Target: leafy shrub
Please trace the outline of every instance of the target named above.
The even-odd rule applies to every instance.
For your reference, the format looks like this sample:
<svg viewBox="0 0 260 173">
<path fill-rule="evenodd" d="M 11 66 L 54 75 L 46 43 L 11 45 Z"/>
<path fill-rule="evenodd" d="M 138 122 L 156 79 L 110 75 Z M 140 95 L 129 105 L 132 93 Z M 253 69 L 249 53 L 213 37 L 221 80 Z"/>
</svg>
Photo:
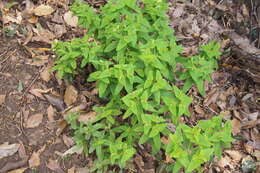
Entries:
<svg viewBox="0 0 260 173">
<path fill-rule="evenodd" d="M 183 167 L 188 172 L 199 170 L 202 164 L 212 159 L 214 155 L 221 156 L 221 149 L 228 146 L 232 140 L 229 121 L 222 125 L 222 117 L 216 117 L 211 120 L 199 122 L 197 126 L 192 128 L 180 122 L 180 117 L 184 115 L 189 116 L 188 108 L 193 99 L 185 94 L 194 83 L 202 95 L 204 95 L 204 80 L 210 80 L 210 75 L 218 65 L 216 60 L 220 55 L 218 43 L 212 42 L 201 47 L 198 55 L 190 57 L 181 57 L 182 47 L 176 43 L 173 31 L 168 25 L 169 21 L 167 15 L 167 3 L 161 0 L 126 0 L 122 1 L 111 0 L 96 13 L 93 8 L 84 3 L 77 1 L 71 6 L 71 10 L 79 17 L 79 25 L 89 30 L 84 37 L 75 39 L 68 42 L 55 42 L 53 48 L 59 58 L 54 68 L 61 77 L 73 76 L 77 73 L 77 69 L 83 68 L 89 63 L 97 70 L 89 75 L 87 81 L 96 83 L 100 98 L 109 100 L 106 105 L 92 108 L 98 113 L 95 119 L 85 124 L 77 122 L 77 116 L 73 114 L 66 118 L 75 132 L 75 140 L 78 146 L 83 147 L 86 154 L 95 154 L 97 158 L 92 171 L 105 172 L 109 166 L 117 165 L 121 168 L 127 168 L 127 161 L 131 160 L 136 152 L 137 146 L 144 144 L 150 145 L 152 149 L 152 154 L 170 155 L 176 162 L 168 167 L 176 172 Z M 184 82 L 183 88 L 179 88 L 173 84 L 180 80 Z M 175 134 L 168 128 L 169 124 L 177 126 Z M 161 143 L 161 137 L 166 137 L 171 141 L 167 144 Z"/>
</svg>

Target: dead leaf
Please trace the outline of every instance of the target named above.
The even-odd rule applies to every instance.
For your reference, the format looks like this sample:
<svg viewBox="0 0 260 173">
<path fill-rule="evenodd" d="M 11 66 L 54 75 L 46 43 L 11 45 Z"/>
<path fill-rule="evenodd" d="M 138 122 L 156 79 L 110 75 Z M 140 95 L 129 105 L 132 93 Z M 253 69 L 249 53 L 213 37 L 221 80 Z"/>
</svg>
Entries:
<svg viewBox="0 0 260 173">
<path fill-rule="evenodd" d="M 0 95 L 0 105 L 1 105 L 6 102 L 5 101 L 6 96 L 4 93 L 4 95 Z"/>
<path fill-rule="evenodd" d="M 243 157 L 242 153 L 238 152 L 240 151 L 234 150 L 225 150 L 225 154 L 226 152 L 235 162 L 239 162 L 242 158 Z"/>
<path fill-rule="evenodd" d="M 68 106 L 76 102 L 78 94 L 78 91 L 76 89 L 73 85 L 69 85 L 66 89 L 64 96 L 64 101 L 66 104 Z"/>
<path fill-rule="evenodd" d="M 79 154 L 82 154 L 83 150 L 83 147 L 80 147 L 76 145 L 72 147 L 71 148 L 64 152 L 62 156 L 65 157 L 63 156 L 70 155 L 75 153 Z"/>
<path fill-rule="evenodd" d="M 250 141 L 249 140 L 246 144 L 254 148 L 255 149 L 260 150 L 260 141 L 259 140 L 257 141 L 253 141 L 255 142 Z"/>
<path fill-rule="evenodd" d="M 238 135 L 236 134 L 240 133 L 241 129 L 241 122 L 235 118 L 231 121 L 232 127 L 232 134 L 234 135 Z"/>
<path fill-rule="evenodd" d="M 63 141 L 64 143 L 68 148 L 71 147 L 75 144 L 72 138 L 69 137 L 64 134 L 63 137 Z"/>
<path fill-rule="evenodd" d="M 78 17 L 77 16 L 73 16 L 73 13 L 70 11 L 69 11 L 65 13 L 64 16 L 64 20 L 69 26 L 76 27 L 78 23 Z"/>
<path fill-rule="evenodd" d="M 81 104 L 74 107 L 70 107 L 63 111 L 65 112 L 62 112 L 63 116 L 65 117 L 71 114 L 72 113 L 77 113 L 81 112 L 85 109 L 86 109 L 88 105 L 89 107 L 89 103 L 81 103 Z"/>
<path fill-rule="evenodd" d="M 96 114 L 98 113 L 94 112 L 88 112 L 90 113 L 81 114 L 78 119 L 79 122 L 87 123 L 88 122 L 95 119 L 96 118 Z"/>
<path fill-rule="evenodd" d="M 40 98 L 44 100 L 45 100 L 44 96 L 41 94 L 45 93 L 45 94 L 51 91 L 51 89 L 46 90 L 38 89 L 30 89 L 29 92 L 35 96 Z"/>
<path fill-rule="evenodd" d="M 56 135 L 59 136 L 64 130 L 67 126 L 68 125 L 66 120 L 63 120 L 59 122 L 57 132 L 56 130 Z"/>
<path fill-rule="evenodd" d="M 3 19 L 2 19 L 4 24 L 11 23 L 9 22 L 14 23 L 21 25 L 20 24 L 22 23 L 22 19 L 21 12 L 17 12 L 16 16 L 10 15 L 12 14 L 4 15 L 3 14 Z"/>
<path fill-rule="evenodd" d="M 233 166 L 231 158 L 227 156 L 225 156 L 221 158 L 222 159 L 218 161 L 217 164 L 219 167 L 224 168 L 224 169 L 228 166 L 232 169 L 234 169 L 234 166 Z"/>
<path fill-rule="evenodd" d="M 244 123 L 241 125 L 242 129 L 246 129 L 250 128 L 255 127 L 260 124 L 260 119 L 253 121 L 249 121 Z"/>
<path fill-rule="evenodd" d="M 259 112 L 253 112 L 255 113 L 250 113 L 246 115 L 248 116 L 249 120 L 256 121 L 258 118 Z"/>
<path fill-rule="evenodd" d="M 231 107 L 235 105 L 237 99 L 236 98 L 234 95 L 232 95 L 230 100 L 229 103 L 229 104 Z"/>
<path fill-rule="evenodd" d="M 27 158 L 28 157 L 26 153 L 25 148 L 21 140 L 20 142 L 20 146 L 18 150 L 19 156 L 21 158 Z"/>
<path fill-rule="evenodd" d="M 44 95 L 44 96 L 50 104 L 52 104 L 58 111 L 62 111 L 66 108 L 65 107 L 64 103 L 60 97 L 53 95 L 46 95 L 48 94 Z"/>
<path fill-rule="evenodd" d="M 244 97 L 243 95 L 242 101 L 245 101 L 254 96 L 253 95 L 252 93 L 250 93 L 246 94 Z"/>
<path fill-rule="evenodd" d="M 242 12 L 243 16 L 249 18 L 250 16 L 249 17 L 249 12 L 245 4 L 242 4 Z"/>
<path fill-rule="evenodd" d="M 68 169 L 68 172 L 66 173 L 75 173 L 75 167 L 73 166 L 72 168 Z"/>
<path fill-rule="evenodd" d="M 229 34 L 229 37 L 234 41 L 235 45 L 239 47 L 241 50 L 245 50 L 245 54 L 255 55 L 259 55 L 260 53 L 260 49 L 259 49 L 255 47 L 251 44 L 249 39 L 247 38 L 245 38 L 239 35 L 234 32 L 233 32 Z"/>
<path fill-rule="evenodd" d="M 90 173 L 90 171 L 88 167 L 84 167 L 82 168 L 78 168 L 76 169 L 76 173 Z"/>
<path fill-rule="evenodd" d="M 41 149 L 36 152 L 33 152 L 33 153 L 30 159 L 29 160 L 29 167 L 32 168 L 38 167 L 40 164 L 40 154 L 44 151 L 46 146 L 44 145 Z"/>
<path fill-rule="evenodd" d="M 164 136 L 161 138 L 161 142 L 166 145 L 169 144 L 169 139 Z"/>
<path fill-rule="evenodd" d="M 23 172 L 29 168 L 21 168 L 7 172 L 8 173 L 25 173 Z"/>
<path fill-rule="evenodd" d="M 181 17 L 184 12 L 184 6 L 179 6 L 175 9 L 174 10 L 174 11 L 171 15 L 172 18 L 177 18 Z"/>
<path fill-rule="evenodd" d="M 164 162 L 168 164 L 169 163 L 174 163 L 174 161 L 171 156 L 169 156 L 166 152 L 166 157 Z"/>
<path fill-rule="evenodd" d="M 38 36 L 35 36 L 31 39 L 34 41 L 43 42 L 51 44 L 55 38 L 55 35 L 50 31 L 41 27 L 40 25 L 39 28 L 38 26 L 36 30 L 36 28 L 32 28 L 33 30 L 37 35 Z"/>
<path fill-rule="evenodd" d="M 46 166 L 53 171 L 60 173 L 64 173 L 64 172 L 60 167 L 57 161 L 55 160 L 49 159 L 49 160 Z"/>
<path fill-rule="evenodd" d="M 254 157 L 256 157 L 257 161 L 260 161 L 260 150 L 255 150 L 253 154 Z"/>
<path fill-rule="evenodd" d="M 8 142 L 5 143 L 0 145 L 0 159 L 2 159 L 2 158 L 10 156 L 16 153 L 18 150 L 20 146 L 20 144 L 10 144 L 9 146 Z"/>
<path fill-rule="evenodd" d="M 29 18 L 28 21 L 28 22 L 32 24 L 36 24 L 38 21 L 38 17 L 37 16 L 33 16 Z"/>
<path fill-rule="evenodd" d="M 61 37 L 61 36 L 67 32 L 67 31 L 64 25 L 55 24 L 52 29 L 52 30 L 55 34 L 57 38 Z"/>
<path fill-rule="evenodd" d="M 215 103 L 217 99 L 219 96 L 219 91 L 216 89 L 214 89 L 211 91 L 210 92 L 207 96 L 208 97 L 204 100 L 204 104 L 207 106 L 208 106 L 213 103 Z"/>
<path fill-rule="evenodd" d="M 256 164 L 253 158 L 249 155 L 247 155 L 247 156 L 243 158 L 241 165 L 241 168 L 244 173 L 247 173 L 254 172 L 256 168 Z"/>
<path fill-rule="evenodd" d="M 41 79 L 46 82 L 47 82 L 51 79 L 51 75 L 49 71 L 49 68 L 47 68 L 41 72 L 40 75 Z"/>
<path fill-rule="evenodd" d="M 41 5 L 37 7 L 33 10 L 33 11 L 35 15 L 40 16 L 46 16 L 51 14 L 55 11 L 51 6 L 47 5 Z"/>
<path fill-rule="evenodd" d="M 42 121 L 43 117 L 43 114 L 39 113 L 37 114 L 31 115 L 28 119 L 25 126 L 27 128 L 34 128 L 38 126 L 39 126 Z"/>
<path fill-rule="evenodd" d="M 33 56 L 33 57 L 32 61 L 34 61 L 30 63 L 30 65 L 41 66 L 45 65 L 48 61 L 49 55 L 36 55 L 38 56 Z"/>
<path fill-rule="evenodd" d="M 199 114 L 200 114 L 204 115 L 205 113 L 203 109 L 198 105 L 197 105 L 193 108 L 195 108 L 195 111 Z"/>
<path fill-rule="evenodd" d="M 54 121 L 54 116 L 55 112 L 54 114 L 54 108 L 50 105 L 47 109 L 47 114 L 49 122 L 54 122 L 55 120 Z"/>
</svg>

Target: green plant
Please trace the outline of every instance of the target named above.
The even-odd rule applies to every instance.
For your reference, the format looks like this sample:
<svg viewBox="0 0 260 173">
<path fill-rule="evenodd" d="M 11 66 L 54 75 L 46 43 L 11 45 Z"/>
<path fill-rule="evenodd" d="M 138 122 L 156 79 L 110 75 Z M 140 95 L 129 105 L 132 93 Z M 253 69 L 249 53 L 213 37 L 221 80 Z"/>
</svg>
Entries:
<svg viewBox="0 0 260 173">
<path fill-rule="evenodd" d="M 201 47 L 198 55 L 191 57 L 181 57 L 182 47 L 176 43 L 176 39 L 173 34 L 173 30 L 168 25 L 169 21 L 166 12 L 168 7 L 166 2 L 162 0 L 126 0 L 122 1 L 110 0 L 98 13 L 94 12 L 93 8 L 77 0 L 70 9 L 79 17 L 79 25 L 89 30 L 84 37 L 75 39 L 68 42 L 55 42 L 53 48 L 59 58 L 54 68 L 61 77 L 69 77 L 78 73 L 78 69 L 83 68 L 89 63 L 97 70 L 90 74 L 87 80 L 89 82 L 96 82 L 100 99 L 109 100 L 106 105 L 92 108 L 97 112 L 97 118 L 86 123 L 78 123 L 76 114 L 69 115 L 67 119 L 75 133 L 74 137 L 77 145 L 83 147 L 85 154 L 95 154 L 97 159 L 91 171 L 106 172 L 109 166 L 117 165 L 121 168 L 127 168 L 127 162 L 131 160 L 136 152 L 138 145 L 151 145 L 153 154 L 160 153 L 163 157 L 167 152 L 176 162 L 173 171 L 183 167 L 189 172 L 200 169 L 201 164 L 207 161 L 216 154 L 220 154 L 221 148 L 227 146 L 231 141 L 230 123 L 226 122 L 222 129 L 222 118 L 218 117 L 211 120 L 201 122 L 196 126 L 192 128 L 181 123 L 180 117 L 184 115 L 189 116 L 189 106 L 193 99 L 185 94 L 194 83 L 201 94 L 205 94 L 203 85 L 205 80 L 210 80 L 210 75 L 218 65 L 216 59 L 220 55 L 218 43 L 213 42 Z M 228 137 L 223 142 L 221 137 L 211 138 L 212 134 L 220 133 Z M 168 129 L 169 124 L 173 124 L 178 128 L 174 134 Z M 164 144 L 160 141 L 163 136 L 170 139 L 170 144 Z M 181 80 L 184 84 L 182 88 L 178 88 L 174 83 Z M 207 146 L 197 140 L 207 140 Z M 196 163 L 193 158 L 200 158 Z M 187 162 L 191 162 L 190 166 L 186 166 Z M 204 127 L 208 124 L 210 128 Z M 208 153 L 205 151 L 213 151 Z"/>
</svg>

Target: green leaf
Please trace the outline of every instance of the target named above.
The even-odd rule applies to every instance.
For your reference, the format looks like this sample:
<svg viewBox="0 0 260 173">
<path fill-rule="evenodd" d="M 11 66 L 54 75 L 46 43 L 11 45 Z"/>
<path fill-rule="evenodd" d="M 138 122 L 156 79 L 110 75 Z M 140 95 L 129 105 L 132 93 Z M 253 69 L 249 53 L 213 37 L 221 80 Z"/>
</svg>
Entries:
<svg viewBox="0 0 260 173">
<path fill-rule="evenodd" d="M 159 152 L 161 148 L 161 141 L 159 133 L 158 135 L 154 136 L 153 139 L 153 143 L 154 145 L 153 144 L 154 148 L 154 152 Z"/>
<path fill-rule="evenodd" d="M 154 137 L 164 130 L 166 126 L 166 124 L 157 124 L 153 126 L 151 131 L 149 135 L 150 138 L 153 138 Z"/>
<path fill-rule="evenodd" d="M 128 42 L 123 39 L 120 39 L 120 40 L 117 46 L 116 50 L 119 51 L 124 48 L 125 48 Z"/>
<path fill-rule="evenodd" d="M 139 143 L 141 145 L 145 143 L 149 138 L 149 136 L 145 134 L 143 134 L 139 140 L 138 144 Z"/>
<path fill-rule="evenodd" d="M 125 162 L 131 158 L 132 158 L 135 153 L 136 152 L 134 148 L 129 148 L 125 150 L 123 154 L 123 157 L 121 159 L 121 164 L 124 168 L 125 165 Z"/>
</svg>

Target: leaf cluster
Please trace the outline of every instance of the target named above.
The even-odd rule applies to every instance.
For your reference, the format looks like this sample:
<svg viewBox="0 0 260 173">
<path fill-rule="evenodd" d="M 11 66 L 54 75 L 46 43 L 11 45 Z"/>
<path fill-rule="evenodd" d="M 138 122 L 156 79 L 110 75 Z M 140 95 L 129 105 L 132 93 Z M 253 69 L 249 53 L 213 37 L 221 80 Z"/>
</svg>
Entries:
<svg viewBox="0 0 260 173">
<path fill-rule="evenodd" d="M 193 128 L 181 123 L 180 116 L 189 116 L 189 106 L 192 101 L 185 93 L 195 84 L 202 95 L 204 95 L 204 80 L 210 80 L 210 75 L 217 66 L 216 60 L 220 55 L 218 43 L 212 42 L 201 47 L 198 55 L 190 57 L 181 56 L 183 49 L 176 41 L 173 31 L 168 25 L 169 21 L 166 13 L 168 8 L 167 3 L 162 0 L 127 0 L 121 1 L 111 0 L 97 12 L 87 4 L 77 1 L 71 6 L 71 10 L 78 16 L 80 26 L 89 30 L 83 38 L 77 38 L 68 42 L 57 42 L 53 44 L 53 49 L 59 57 L 54 68 L 61 77 L 74 76 L 79 68 L 83 68 L 90 64 L 95 68 L 95 72 L 91 73 L 87 78 L 87 82 L 95 82 L 101 99 L 109 100 L 105 106 L 94 107 L 94 111 L 98 113 L 96 119 L 85 124 L 77 122 L 77 115 L 73 114 L 67 118 L 75 132 L 75 140 L 78 145 L 84 148 L 85 154 L 95 154 L 97 159 L 91 171 L 105 172 L 110 165 L 117 165 L 122 169 L 127 167 L 127 162 L 133 158 L 138 145 L 150 145 L 154 154 L 169 155 L 176 161 L 172 170 L 177 170 L 183 167 L 189 172 L 200 169 L 200 165 L 208 161 L 215 155 L 221 155 L 221 147 L 226 147 L 231 141 L 230 125 L 227 121 L 223 127 L 221 117 L 217 117 L 210 120 L 201 122 Z M 170 139 L 169 144 L 165 144 L 160 141 L 163 136 Z M 169 124 L 177 126 L 175 134 L 168 128 Z M 181 89 L 174 85 L 178 81 L 183 81 L 184 85 Z"/>
</svg>

